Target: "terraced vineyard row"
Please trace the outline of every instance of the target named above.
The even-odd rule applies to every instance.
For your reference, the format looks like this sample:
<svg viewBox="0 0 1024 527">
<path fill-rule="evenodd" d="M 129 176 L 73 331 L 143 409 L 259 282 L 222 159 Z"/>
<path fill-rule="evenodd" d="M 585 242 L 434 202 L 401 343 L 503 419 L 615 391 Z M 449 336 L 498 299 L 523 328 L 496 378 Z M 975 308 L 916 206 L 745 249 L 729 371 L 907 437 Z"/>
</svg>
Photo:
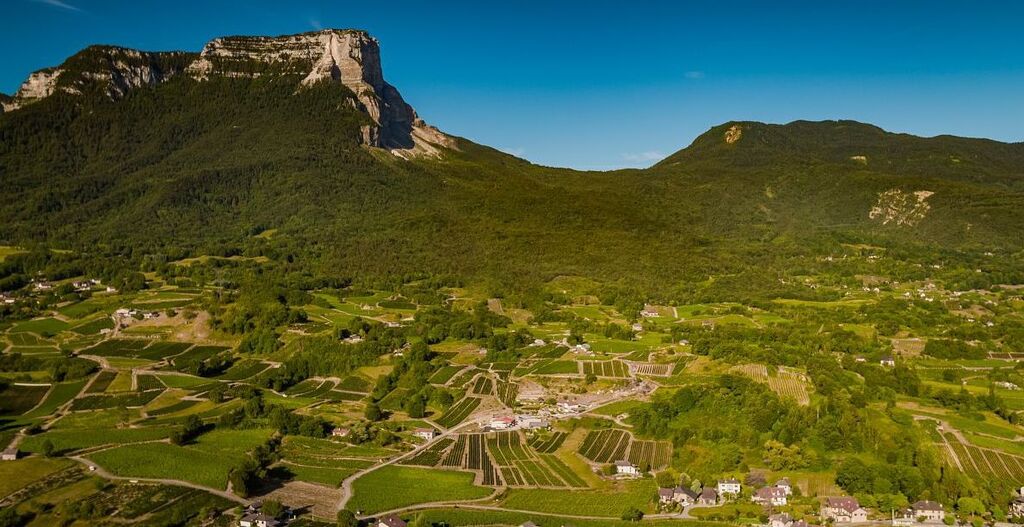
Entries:
<svg viewBox="0 0 1024 527">
<path fill-rule="evenodd" d="M 634 374 L 656 376 L 667 376 L 671 375 L 674 364 L 642 363 L 633 363 L 631 366 L 631 370 Z"/>
<path fill-rule="evenodd" d="M 953 435 L 948 433 L 943 435 L 952 448 L 952 453 L 959 462 L 964 472 L 970 476 L 988 480 L 994 480 L 1011 483 L 1014 488 L 1024 484 L 1024 458 L 999 451 L 962 443 Z M 947 462 L 956 469 L 956 460 L 948 458 L 949 454 L 947 450 Z"/>
<path fill-rule="evenodd" d="M 491 395 L 493 392 L 493 381 L 489 378 L 481 375 L 476 378 L 472 388 L 472 393 L 475 395 Z"/>
<path fill-rule="evenodd" d="M 627 460 L 639 467 L 640 469 L 645 471 L 662 469 L 670 464 L 672 452 L 671 443 L 660 441 L 653 441 L 633 440 L 630 444 Z"/>
<path fill-rule="evenodd" d="M 608 429 L 609 430 L 592 431 L 588 433 L 580 447 L 579 452 L 582 456 L 596 463 L 608 463 L 625 458 L 625 454 L 631 438 L 628 433 L 622 430 Z"/>
<path fill-rule="evenodd" d="M 581 361 L 584 376 L 592 374 L 598 377 L 619 378 L 625 378 L 629 376 L 629 369 L 623 362 L 616 360 L 611 360 L 607 361 Z"/>
<path fill-rule="evenodd" d="M 547 436 L 543 436 L 539 434 L 530 439 L 529 444 L 530 446 L 540 453 L 553 453 L 559 448 L 566 438 L 568 434 L 564 432 L 557 431 Z"/>
<path fill-rule="evenodd" d="M 440 439 L 411 458 L 402 462 L 403 464 L 425 466 L 435 466 L 440 463 L 445 451 L 455 443 L 455 440 L 447 437 Z"/>
<path fill-rule="evenodd" d="M 487 437 L 487 447 L 509 486 L 533 486 L 560 488 L 569 487 L 585 487 L 585 482 L 554 456 L 538 456 L 525 445 L 519 432 L 500 432 Z"/>
<path fill-rule="evenodd" d="M 791 399 L 802 405 L 809 405 L 810 399 L 807 383 L 799 373 L 780 369 L 775 375 L 769 375 L 767 368 L 764 364 L 744 364 L 732 369 L 751 378 L 758 382 L 767 384 L 771 390 L 780 396 Z"/>
<path fill-rule="evenodd" d="M 450 428 L 456 426 L 468 417 L 480 404 L 480 399 L 475 397 L 465 397 L 447 410 L 441 417 L 436 420 L 436 423 L 446 428 Z"/>
<path fill-rule="evenodd" d="M 497 395 L 499 400 L 505 405 L 510 408 L 514 407 L 517 400 L 519 388 L 517 383 L 499 381 L 497 384 Z"/>
<path fill-rule="evenodd" d="M 444 457 L 441 462 L 441 466 L 446 467 L 462 467 L 465 463 L 465 456 L 468 440 L 467 436 L 464 434 L 460 434 L 452 447 Z"/>
</svg>

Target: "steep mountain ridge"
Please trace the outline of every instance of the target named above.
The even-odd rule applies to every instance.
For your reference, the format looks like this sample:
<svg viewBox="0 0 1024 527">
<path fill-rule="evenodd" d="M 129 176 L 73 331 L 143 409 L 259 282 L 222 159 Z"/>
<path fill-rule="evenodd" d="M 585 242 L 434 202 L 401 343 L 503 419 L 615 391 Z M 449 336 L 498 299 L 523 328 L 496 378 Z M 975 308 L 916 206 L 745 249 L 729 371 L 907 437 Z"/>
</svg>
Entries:
<svg viewBox="0 0 1024 527">
<path fill-rule="evenodd" d="M 850 121 L 798 122 L 782 125 L 732 121 L 716 127 L 651 169 L 591 172 L 541 167 L 461 138 L 432 138 L 381 75 L 377 43 L 363 32 L 330 31 L 283 37 L 227 37 L 210 42 L 202 52 L 160 61 L 161 81 L 110 92 L 108 76 L 92 90 L 60 91 L 0 116 L 0 173 L 6 198 L 0 205 L 0 244 L 15 245 L 43 241 L 87 251 L 128 251 L 146 254 L 283 254 L 329 275 L 384 277 L 427 272 L 498 279 L 506 283 L 534 283 L 562 275 L 584 275 L 609 280 L 645 281 L 648 288 L 708 279 L 709 273 L 780 288 L 770 272 L 738 276 L 753 266 L 762 270 L 789 264 L 789 257 L 828 254 L 844 243 L 938 251 L 1020 251 L 1024 246 L 1021 145 L 949 137 L 917 138 Z M 395 124 L 411 125 L 413 148 L 394 148 Z M 75 76 L 60 74 L 60 84 Z"/>
<path fill-rule="evenodd" d="M 180 52 L 147 52 L 112 46 L 92 46 L 74 55 L 58 67 L 41 70 L 31 74 L 11 100 L 3 103 L 4 112 L 11 112 L 60 92 L 74 96 L 97 90 L 112 100 L 120 100 L 131 90 L 161 84 L 182 73 L 198 81 L 209 81 L 212 77 L 255 78 L 265 75 L 302 78 L 296 89 L 322 82 L 338 83 L 355 95 L 352 105 L 369 116 L 371 122 L 360 127 L 363 144 L 387 149 L 402 157 L 423 155 L 438 156 L 441 148 L 457 148 L 456 141 L 423 121 L 395 88 L 384 80 L 378 41 L 364 31 L 329 29 L 315 32 L 275 37 L 232 36 L 212 39 L 199 54 Z"/>
</svg>

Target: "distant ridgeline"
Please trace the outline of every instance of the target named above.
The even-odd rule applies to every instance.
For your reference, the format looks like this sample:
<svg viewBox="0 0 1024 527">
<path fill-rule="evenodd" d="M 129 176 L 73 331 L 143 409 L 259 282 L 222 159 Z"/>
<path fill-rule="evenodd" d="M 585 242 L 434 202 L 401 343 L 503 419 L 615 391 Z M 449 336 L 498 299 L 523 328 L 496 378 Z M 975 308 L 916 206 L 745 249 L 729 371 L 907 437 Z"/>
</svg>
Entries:
<svg viewBox="0 0 1024 527">
<path fill-rule="evenodd" d="M 782 125 L 732 121 L 712 129 L 650 169 L 596 173 L 541 167 L 427 126 L 383 77 L 377 41 L 362 31 L 328 30 L 282 37 L 228 37 L 211 40 L 200 53 L 151 53 L 106 46 L 88 47 L 59 66 L 33 73 L 14 97 L 4 97 L 0 126 L 0 244 L 25 246 L 42 242 L 99 256 L 118 254 L 137 267 L 138 259 L 240 254 L 263 256 L 320 276 L 374 280 L 425 274 L 455 276 L 485 284 L 496 292 L 528 289 L 558 276 L 580 276 L 669 296 L 814 296 L 780 277 L 796 271 L 819 272 L 821 259 L 861 247 L 883 247 L 911 263 L 945 262 L 944 272 L 964 274 L 985 265 L 986 275 L 1011 280 L 1021 275 L 1017 253 L 1024 242 L 1024 145 L 954 137 L 918 138 L 851 121 L 799 122 Z"/>
</svg>

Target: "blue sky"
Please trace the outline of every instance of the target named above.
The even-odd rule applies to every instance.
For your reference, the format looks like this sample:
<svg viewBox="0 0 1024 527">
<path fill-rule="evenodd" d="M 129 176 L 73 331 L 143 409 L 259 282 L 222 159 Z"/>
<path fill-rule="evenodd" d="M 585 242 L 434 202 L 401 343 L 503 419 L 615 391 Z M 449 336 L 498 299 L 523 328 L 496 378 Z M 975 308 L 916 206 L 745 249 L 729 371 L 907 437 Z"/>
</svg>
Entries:
<svg viewBox="0 0 1024 527">
<path fill-rule="evenodd" d="M 116 44 L 150 50 L 198 50 L 209 38 L 232 34 L 288 34 L 324 27 L 365 28 L 381 40 L 385 76 L 427 121 L 444 130 L 547 165 L 594 169 L 646 166 L 683 147 L 709 127 L 730 120 L 857 119 L 892 130 L 923 135 L 950 134 L 1024 141 L 1024 3 L 1009 1 L 743 1 L 579 1 L 456 2 L 200 1 L 151 2 L 90 0 L 6 0 L 0 28 L 0 91 L 11 94 L 32 70 L 59 64 L 65 57 L 92 43 Z"/>
</svg>

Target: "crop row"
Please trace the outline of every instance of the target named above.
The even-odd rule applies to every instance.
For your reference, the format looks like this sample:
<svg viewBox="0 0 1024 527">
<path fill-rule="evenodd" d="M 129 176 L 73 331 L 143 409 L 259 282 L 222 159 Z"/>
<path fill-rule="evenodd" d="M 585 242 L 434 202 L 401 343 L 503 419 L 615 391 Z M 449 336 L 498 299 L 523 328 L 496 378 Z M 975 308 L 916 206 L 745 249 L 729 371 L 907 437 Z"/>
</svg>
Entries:
<svg viewBox="0 0 1024 527">
<path fill-rule="evenodd" d="M 623 362 L 616 360 L 611 360 L 607 361 L 583 361 L 582 363 L 584 376 L 592 374 L 598 377 L 621 378 L 628 377 L 628 368 Z"/>
<path fill-rule="evenodd" d="M 408 460 L 404 461 L 404 464 L 424 466 L 435 466 L 439 464 L 446 449 L 454 444 L 456 440 L 446 437 L 440 439 Z"/>
<path fill-rule="evenodd" d="M 518 383 L 499 381 L 497 384 L 497 394 L 500 401 L 506 406 L 510 408 L 514 407 L 518 396 Z"/>
<path fill-rule="evenodd" d="M 598 463 L 607 463 L 623 459 L 630 441 L 629 433 L 619 430 L 609 429 L 589 432 L 579 450 L 580 454 L 586 458 Z"/>
<path fill-rule="evenodd" d="M 468 417 L 477 407 L 480 403 L 480 399 L 473 397 L 465 397 L 446 411 L 436 422 L 440 425 L 449 428 L 456 426 Z"/>
<path fill-rule="evenodd" d="M 640 375 L 663 376 L 671 376 L 673 364 L 642 363 L 635 365 L 635 373 Z"/>
<path fill-rule="evenodd" d="M 630 444 L 627 460 L 641 468 L 641 470 L 648 471 L 652 469 L 660 469 L 668 465 L 671 460 L 671 444 L 667 442 L 634 440 Z"/>
<path fill-rule="evenodd" d="M 528 444 L 540 453 L 553 453 L 558 449 L 567 437 L 567 433 L 556 431 L 549 435 L 544 435 L 538 434 L 533 436 Z"/>
<path fill-rule="evenodd" d="M 472 393 L 476 395 L 489 395 L 493 393 L 493 381 L 489 378 L 482 375 L 477 377 L 472 389 Z"/>
</svg>

